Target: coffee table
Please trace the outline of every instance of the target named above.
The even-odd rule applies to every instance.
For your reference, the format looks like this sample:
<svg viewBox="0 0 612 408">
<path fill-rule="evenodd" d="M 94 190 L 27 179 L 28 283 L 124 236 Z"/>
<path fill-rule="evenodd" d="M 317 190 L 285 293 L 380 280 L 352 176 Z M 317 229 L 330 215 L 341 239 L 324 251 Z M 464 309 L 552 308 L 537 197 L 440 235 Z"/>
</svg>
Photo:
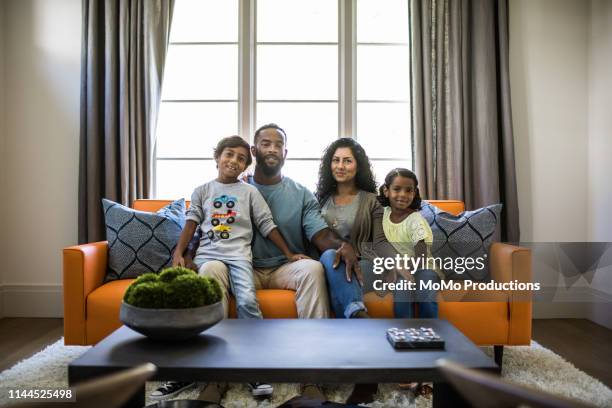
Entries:
<svg viewBox="0 0 612 408">
<path fill-rule="evenodd" d="M 69 365 L 69 385 L 88 379 L 149 362 L 159 367 L 153 380 L 252 382 L 351 383 L 394 383 L 410 381 L 425 381 L 434 383 L 433 407 L 461 405 L 462 398 L 443 378 L 436 366 L 436 361 L 442 357 L 470 367 L 499 373 L 499 367 L 473 343 L 447 321 L 434 319 L 278 319 L 248 320 L 226 319 L 192 340 L 176 342 L 158 342 L 150 340 L 126 327 L 121 327 Z M 394 350 L 386 339 L 386 329 L 393 327 L 404 328 L 421 326 L 433 328 L 446 342 L 444 350 Z M 144 406 L 144 389 L 130 401 L 129 406 Z"/>
</svg>

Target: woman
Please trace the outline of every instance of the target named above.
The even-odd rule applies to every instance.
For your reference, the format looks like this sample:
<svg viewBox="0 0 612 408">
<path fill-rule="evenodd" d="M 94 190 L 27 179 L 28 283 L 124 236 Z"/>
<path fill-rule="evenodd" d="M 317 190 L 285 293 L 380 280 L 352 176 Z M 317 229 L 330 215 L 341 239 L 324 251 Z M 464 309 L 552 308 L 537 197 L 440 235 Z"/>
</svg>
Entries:
<svg viewBox="0 0 612 408">
<path fill-rule="evenodd" d="M 331 229 L 353 246 L 360 261 L 360 267 L 364 277 L 365 292 L 373 290 L 372 284 L 375 279 L 382 279 L 388 282 L 395 282 L 401 275 L 392 270 L 383 275 L 374 275 L 372 260 L 376 257 L 395 258 L 397 253 L 393 246 L 386 240 L 383 228 L 383 208 L 377 198 L 376 184 L 369 159 L 361 145 L 351 138 L 340 138 L 328 146 L 324 153 L 320 167 L 316 195 L 321 207 L 322 214 Z M 327 250 L 319 259 L 325 268 L 332 308 L 337 318 L 356 318 L 369 317 L 363 301 L 363 290 L 355 277 L 347 277 L 345 265 L 341 263 L 334 269 L 335 250 Z M 410 291 L 394 291 L 394 309 L 395 317 L 412 318 L 412 304 L 415 295 Z M 421 276 L 428 280 L 433 274 L 417 274 L 408 278 L 420 280 Z M 436 294 L 417 293 L 429 299 Z"/>
</svg>

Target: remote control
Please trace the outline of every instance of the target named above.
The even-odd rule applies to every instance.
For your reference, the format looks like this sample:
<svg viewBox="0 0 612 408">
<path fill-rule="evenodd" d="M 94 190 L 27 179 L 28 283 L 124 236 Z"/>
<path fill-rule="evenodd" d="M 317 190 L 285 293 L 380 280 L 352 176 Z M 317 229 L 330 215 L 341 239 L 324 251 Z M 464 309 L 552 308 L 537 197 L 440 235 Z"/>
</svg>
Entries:
<svg viewBox="0 0 612 408">
<path fill-rule="evenodd" d="M 445 342 L 432 328 L 424 327 L 418 328 L 408 328 L 404 329 L 394 328 L 387 329 L 386 335 L 388 340 L 395 349 L 425 349 L 430 348 L 437 349 L 444 348 Z"/>
</svg>

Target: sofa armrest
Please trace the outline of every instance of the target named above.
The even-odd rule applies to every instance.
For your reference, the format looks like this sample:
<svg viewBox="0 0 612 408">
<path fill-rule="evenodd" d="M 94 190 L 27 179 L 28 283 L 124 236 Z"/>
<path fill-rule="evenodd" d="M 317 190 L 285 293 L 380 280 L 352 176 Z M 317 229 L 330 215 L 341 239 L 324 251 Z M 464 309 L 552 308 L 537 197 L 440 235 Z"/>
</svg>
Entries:
<svg viewBox="0 0 612 408">
<path fill-rule="evenodd" d="M 86 244 L 64 248 L 63 253 L 63 287 L 64 309 L 64 344 L 87 344 L 85 323 L 86 317 L 86 299 L 88 294 L 103 284 L 107 266 L 107 256 L 108 248 L 107 241 Z"/>
<path fill-rule="evenodd" d="M 502 243 L 493 243 L 490 249 L 490 270 L 492 279 L 497 282 L 510 282 L 516 280 L 519 282 L 532 282 L 532 275 L 531 252 L 529 249 Z M 509 293 L 509 325 L 508 344 L 530 344 L 531 336 L 532 310 L 531 291 L 513 291 Z"/>
</svg>

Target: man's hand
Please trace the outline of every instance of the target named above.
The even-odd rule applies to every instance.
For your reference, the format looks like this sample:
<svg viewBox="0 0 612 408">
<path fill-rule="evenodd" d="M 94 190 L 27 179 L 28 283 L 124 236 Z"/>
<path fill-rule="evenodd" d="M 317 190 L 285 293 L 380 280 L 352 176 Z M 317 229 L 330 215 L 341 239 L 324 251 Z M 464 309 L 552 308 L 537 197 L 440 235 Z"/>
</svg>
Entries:
<svg viewBox="0 0 612 408">
<path fill-rule="evenodd" d="M 333 264 L 333 268 L 335 268 L 339 265 L 341 260 L 345 262 L 346 268 L 346 280 L 351 283 L 351 277 L 354 272 L 360 286 L 363 286 L 363 276 L 357 257 L 353 248 L 349 243 L 343 242 L 340 247 L 336 251 L 336 256 Z"/>
<path fill-rule="evenodd" d="M 289 256 L 287 256 L 289 262 L 293 262 L 304 259 L 313 259 L 308 256 L 304 254 L 292 254 Z"/>
</svg>

